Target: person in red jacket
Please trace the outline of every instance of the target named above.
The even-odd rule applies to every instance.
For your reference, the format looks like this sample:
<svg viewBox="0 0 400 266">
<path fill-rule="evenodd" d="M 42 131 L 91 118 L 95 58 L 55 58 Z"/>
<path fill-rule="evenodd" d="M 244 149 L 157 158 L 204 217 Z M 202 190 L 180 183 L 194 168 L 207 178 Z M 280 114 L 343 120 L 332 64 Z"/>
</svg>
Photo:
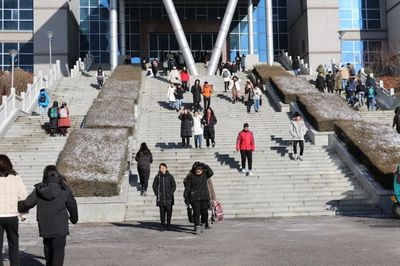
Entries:
<svg viewBox="0 0 400 266">
<path fill-rule="evenodd" d="M 253 175 L 252 170 L 252 153 L 255 149 L 255 144 L 253 134 L 249 129 L 249 124 L 245 123 L 243 127 L 244 128 L 239 134 L 237 140 L 236 146 L 236 150 L 239 151 L 240 150 L 241 155 L 242 173 L 246 173 L 249 175 Z M 246 169 L 246 159 L 247 157 L 248 167 L 248 172 Z"/>
<path fill-rule="evenodd" d="M 182 85 L 185 91 L 188 91 L 189 89 L 190 75 L 186 67 L 187 66 L 183 67 L 183 69 L 180 73 L 180 77 L 182 82 Z"/>
</svg>

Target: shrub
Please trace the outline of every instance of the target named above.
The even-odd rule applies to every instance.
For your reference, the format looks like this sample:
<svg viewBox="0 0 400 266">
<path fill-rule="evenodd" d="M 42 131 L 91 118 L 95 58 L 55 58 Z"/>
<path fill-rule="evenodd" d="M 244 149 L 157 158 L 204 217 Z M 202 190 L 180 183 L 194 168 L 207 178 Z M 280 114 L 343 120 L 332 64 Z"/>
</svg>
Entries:
<svg viewBox="0 0 400 266">
<path fill-rule="evenodd" d="M 334 123 L 340 121 L 359 121 L 363 118 L 356 112 L 349 107 L 346 102 L 336 95 L 325 93 L 321 93 L 317 92 L 310 94 L 302 94 L 298 95 L 298 105 L 300 109 L 307 118 L 307 119 L 314 128 L 319 131 L 334 131 Z"/>
<path fill-rule="evenodd" d="M 288 104 L 297 100 L 297 95 L 307 93 L 314 93 L 317 91 L 315 87 L 302 77 L 290 76 L 274 76 L 270 78 L 271 84 L 275 89 L 282 102 Z"/>
<path fill-rule="evenodd" d="M 116 128 L 127 128 L 132 129 L 134 125 L 135 121 L 134 112 L 135 103 L 133 99 L 113 98 L 97 98 L 93 103 L 87 114 L 85 121 L 85 128 L 107 128 L 111 127 Z"/>
<path fill-rule="evenodd" d="M 33 74 L 25 71 L 19 68 L 16 68 L 14 74 L 14 86 L 16 89 L 16 94 L 21 96 L 21 92 L 26 92 L 27 86 L 28 83 L 32 83 L 33 81 Z M 10 94 L 11 82 L 11 72 L 7 71 L 0 73 L 0 104 L 1 104 L 2 98 L 1 96 L 6 95 L 8 96 Z"/>
<path fill-rule="evenodd" d="M 393 189 L 393 176 L 400 161 L 400 135 L 388 126 L 376 123 L 358 122 L 339 122 L 335 124 L 335 132 L 339 139 L 345 143 L 349 152 L 367 167 L 373 175 L 376 181 L 380 183 L 385 189 Z"/>
<path fill-rule="evenodd" d="M 138 81 L 134 80 L 128 81 L 120 81 L 113 78 L 109 78 L 104 85 L 98 97 L 101 98 L 109 98 L 114 99 L 118 98 L 129 99 L 135 101 L 137 100 L 138 96 L 138 89 L 139 91 Z"/>
<path fill-rule="evenodd" d="M 129 134 L 127 129 L 80 129 L 71 133 L 64 148 L 59 157 L 57 164 L 58 169 L 66 178 L 68 183 L 76 196 L 81 197 L 101 196 L 106 197 L 118 195 L 120 191 L 121 180 L 125 172 L 125 168 L 127 163 L 127 141 Z"/>
<path fill-rule="evenodd" d="M 263 83 L 269 81 L 269 78 L 275 76 L 290 76 L 290 75 L 283 67 L 279 66 L 261 65 L 256 65 L 254 69 L 254 74 L 259 78 L 261 78 Z"/>
</svg>

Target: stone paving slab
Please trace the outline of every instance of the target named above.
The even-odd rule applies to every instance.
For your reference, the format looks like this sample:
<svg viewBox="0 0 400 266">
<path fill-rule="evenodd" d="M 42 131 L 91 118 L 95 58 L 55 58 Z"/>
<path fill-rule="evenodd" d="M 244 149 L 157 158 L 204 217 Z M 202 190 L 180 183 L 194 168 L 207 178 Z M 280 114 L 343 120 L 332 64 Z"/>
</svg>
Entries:
<svg viewBox="0 0 400 266">
<path fill-rule="evenodd" d="M 392 219 L 379 219 L 348 217 L 298 217 L 294 218 L 282 218 L 247 220 L 227 220 L 215 225 L 204 235 L 196 236 L 191 233 L 191 226 L 185 221 L 174 221 L 174 232 L 159 232 L 159 223 L 149 222 L 138 222 L 119 224 L 81 224 L 71 227 L 71 234 L 67 242 L 65 265 L 105 266 L 118 265 L 164 265 L 168 266 L 207 265 L 308 265 L 399 265 L 400 251 L 399 243 L 400 235 L 400 221 Z M 24 257 L 22 265 L 44 265 L 41 239 L 37 235 L 37 227 L 29 225 L 22 225 L 20 232 L 21 247 Z"/>
</svg>

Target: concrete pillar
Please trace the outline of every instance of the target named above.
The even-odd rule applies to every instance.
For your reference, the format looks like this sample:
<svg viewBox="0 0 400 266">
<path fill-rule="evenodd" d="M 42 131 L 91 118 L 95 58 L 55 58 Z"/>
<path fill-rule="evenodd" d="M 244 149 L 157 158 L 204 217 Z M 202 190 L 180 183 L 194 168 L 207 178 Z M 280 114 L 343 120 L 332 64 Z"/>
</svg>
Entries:
<svg viewBox="0 0 400 266">
<path fill-rule="evenodd" d="M 274 52 L 273 39 L 274 41 L 273 34 L 273 19 L 272 4 L 272 0 L 266 0 L 267 22 L 267 50 L 268 64 L 271 65 L 273 64 L 274 60 Z"/>
<path fill-rule="evenodd" d="M 195 64 L 195 63 L 190 47 L 188 43 L 177 13 L 174 5 L 172 1 L 173 0 L 163 0 L 164 5 L 170 20 L 172 26 L 174 31 L 179 45 L 183 55 L 187 67 L 191 74 L 192 75 L 197 76 L 198 74 Z"/>
<path fill-rule="evenodd" d="M 118 27 L 117 4 L 116 0 L 110 0 L 110 42 L 111 40 L 110 49 L 110 58 L 111 72 L 115 69 L 118 64 Z"/>
<path fill-rule="evenodd" d="M 229 0 L 226 10 L 216 42 L 214 48 L 209 64 L 207 71 L 208 76 L 209 75 L 214 75 L 218 67 L 219 60 L 221 55 L 223 46 L 228 34 L 229 30 L 232 20 L 238 1 L 239 0 Z"/>
<path fill-rule="evenodd" d="M 126 55 L 126 30 L 125 11 L 125 0 L 119 0 L 119 17 L 120 35 L 120 41 L 121 55 L 124 56 Z"/>
<path fill-rule="evenodd" d="M 254 32 L 253 13 L 253 0 L 248 0 L 248 26 L 249 44 L 248 42 L 249 48 L 249 54 L 252 55 L 254 54 Z"/>
</svg>

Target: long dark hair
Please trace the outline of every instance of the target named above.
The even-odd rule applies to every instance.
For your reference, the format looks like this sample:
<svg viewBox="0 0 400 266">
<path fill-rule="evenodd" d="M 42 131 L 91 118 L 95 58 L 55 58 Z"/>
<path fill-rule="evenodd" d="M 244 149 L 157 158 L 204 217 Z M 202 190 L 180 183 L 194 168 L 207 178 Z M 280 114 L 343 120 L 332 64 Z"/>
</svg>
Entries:
<svg viewBox="0 0 400 266">
<path fill-rule="evenodd" d="M 7 155 L 1 154 L 0 155 L 0 176 L 2 177 L 6 177 L 11 174 L 12 175 L 18 175 L 16 171 L 13 168 L 13 166 L 10 160 Z"/>
<path fill-rule="evenodd" d="M 60 184 L 62 188 L 67 189 L 68 187 L 66 184 L 65 179 L 58 170 L 56 166 L 54 165 L 49 165 L 44 168 L 43 177 L 42 183 L 47 183 L 45 184 L 52 183 L 56 183 Z"/>
<path fill-rule="evenodd" d="M 138 152 L 138 154 L 139 156 L 147 154 L 152 155 L 152 154 L 147 145 L 146 142 L 142 142 L 144 143 L 141 143 L 140 148 Z"/>
</svg>

